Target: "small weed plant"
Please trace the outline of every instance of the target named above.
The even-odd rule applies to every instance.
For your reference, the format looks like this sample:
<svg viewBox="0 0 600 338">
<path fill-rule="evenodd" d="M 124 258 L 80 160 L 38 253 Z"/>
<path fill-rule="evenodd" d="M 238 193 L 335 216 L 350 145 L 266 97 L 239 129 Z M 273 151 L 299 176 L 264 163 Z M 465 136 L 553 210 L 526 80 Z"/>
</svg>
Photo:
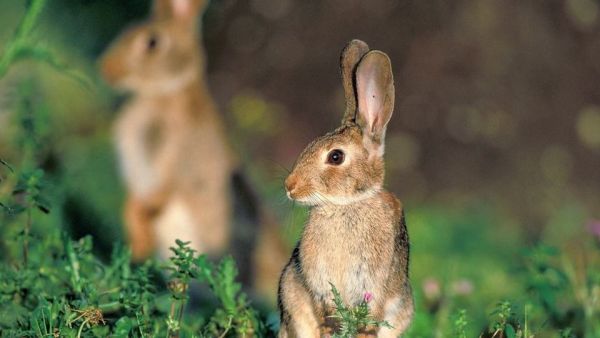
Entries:
<svg viewBox="0 0 600 338">
<path fill-rule="evenodd" d="M 332 337 L 339 338 L 349 338 L 354 337 L 362 330 L 375 330 L 381 327 L 392 327 L 388 322 L 375 320 L 370 314 L 369 309 L 369 303 L 372 298 L 372 294 L 368 292 L 364 295 L 363 300 L 357 305 L 353 307 L 348 307 L 344 302 L 339 292 L 334 285 L 330 283 L 333 296 L 333 301 L 335 305 L 335 314 L 331 316 L 339 322 L 339 328 L 338 332 L 334 333 Z"/>
</svg>

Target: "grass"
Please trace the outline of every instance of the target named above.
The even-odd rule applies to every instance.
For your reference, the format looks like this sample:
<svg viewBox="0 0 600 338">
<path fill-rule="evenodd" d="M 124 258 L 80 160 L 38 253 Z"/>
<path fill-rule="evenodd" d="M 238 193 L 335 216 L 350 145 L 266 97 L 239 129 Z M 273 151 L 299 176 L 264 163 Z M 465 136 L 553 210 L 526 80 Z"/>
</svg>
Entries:
<svg viewBox="0 0 600 338">
<path fill-rule="evenodd" d="M 46 228 L 41 221 L 51 209 L 44 200 L 44 176 L 40 170 L 17 175 L 17 170 L 4 164 L 3 184 L 14 182 L 12 196 L 3 198 L 3 260 L 0 266 L 0 326 L 3 336 L 11 337 L 46 336 L 50 335 L 74 337 L 117 336 L 149 337 L 160 336 L 216 337 L 239 336 L 273 336 L 278 325 L 268 320 L 269 313 L 253 308 L 236 281 L 235 262 L 229 257 L 215 265 L 180 241 L 174 243 L 170 265 L 150 260 L 140 266 L 132 266 L 129 250 L 117 245 L 108 260 L 104 261 L 94 254 L 92 237 L 87 236 L 75 241 L 58 227 Z M 589 264 L 584 271 L 577 272 L 571 256 L 552 247 L 538 246 L 525 252 L 512 276 L 518 282 L 504 295 L 513 299 L 486 304 L 489 299 L 486 290 L 485 265 L 470 265 L 473 270 L 485 270 L 483 274 L 472 274 L 472 280 L 449 284 L 433 277 L 422 281 L 415 272 L 412 279 L 417 301 L 417 314 L 407 337 L 552 337 L 598 337 L 598 295 L 599 291 L 598 260 L 599 243 L 591 241 L 586 251 Z M 341 329 L 336 337 L 352 337 L 361 327 L 390 325 L 375 321 L 369 315 L 367 298 L 354 308 L 344 304 L 332 284 L 336 314 Z M 205 286 L 217 301 L 201 309 L 190 307 L 190 289 Z M 413 271 L 430 273 L 437 270 L 419 267 L 419 250 L 414 250 Z M 446 264 L 449 258 L 438 257 L 437 264 Z M 496 267 L 499 276 L 505 273 L 504 267 Z M 451 260 L 462 256 L 459 251 Z M 437 269 L 441 277 L 446 273 Z"/>
</svg>

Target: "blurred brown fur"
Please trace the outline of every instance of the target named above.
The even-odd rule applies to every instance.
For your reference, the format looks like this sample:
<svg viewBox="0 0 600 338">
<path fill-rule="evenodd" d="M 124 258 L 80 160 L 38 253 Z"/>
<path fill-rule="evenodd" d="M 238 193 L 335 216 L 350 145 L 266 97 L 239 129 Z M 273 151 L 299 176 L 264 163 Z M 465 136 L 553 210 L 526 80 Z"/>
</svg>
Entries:
<svg viewBox="0 0 600 338">
<path fill-rule="evenodd" d="M 148 257 L 157 249 L 163 260 L 168 257 L 176 239 L 191 241 L 192 248 L 216 258 L 230 251 L 239 260 L 242 280 L 248 283 L 260 281 L 259 287 L 270 292 L 275 288 L 278 271 L 283 264 L 283 246 L 273 221 L 265 221 L 264 213 L 246 182 L 237 159 L 230 147 L 223 122 L 206 84 L 204 52 L 199 45 L 198 17 L 206 5 L 204 0 L 156 0 L 153 15 L 148 21 L 127 29 L 102 57 L 101 66 L 103 75 L 112 86 L 132 92 L 133 96 L 121 111 L 115 126 L 115 135 L 122 171 L 128 192 L 125 214 L 125 221 L 134 259 L 138 261 Z"/>
</svg>

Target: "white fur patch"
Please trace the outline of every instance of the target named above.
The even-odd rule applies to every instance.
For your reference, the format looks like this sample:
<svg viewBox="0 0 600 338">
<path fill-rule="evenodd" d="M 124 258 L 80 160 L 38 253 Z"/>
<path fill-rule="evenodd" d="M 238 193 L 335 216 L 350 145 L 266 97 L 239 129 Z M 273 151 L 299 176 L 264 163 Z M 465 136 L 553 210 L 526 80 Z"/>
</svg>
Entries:
<svg viewBox="0 0 600 338">
<path fill-rule="evenodd" d="M 165 93 L 169 93 L 177 91 L 185 87 L 197 79 L 198 75 L 195 70 L 192 68 L 185 71 L 178 76 L 173 76 L 166 80 L 163 80 L 160 85 L 160 90 Z"/>
<path fill-rule="evenodd" d="M 295 200 L 296 202 L 307 205 L 320 205 L 324 204 L 343 205 L 348 205 L 353 204 L 372 197 L 381 191 L 381 187 L 375 187 L 355 195 L 349 196 L 331 196 L 317 192 L 315 192 L 305 197 Z"/>
<path fill-rule="evenodd" d="M 381 328 L 378 334 L 378 337 L 387 338 L 392 338 L 397 337 L 405 331 L 410 323 L 412 316 L 405 317 L 407 316 L 402 317 L 402 313 L 403 307 L 408 305 L 404 301 L 401 297 L 397 296 L 387 300 L 384 306 L 384 320 L 391 324 L 392 328 L 385 327 Z"/>
<path fill-rule="evenodd" d="M 129 188 L 136 195 L 140 197 L 147 197 L 158 185 L 157 174 L 154 169 L 150 160 L 146 155 L 143 138 L 139 130 L 131 129 L 130 135 L 124 135 L 124 132 L 117 136 L 116 141 L 119 157 L 119 163 L 122 174 Z"/>
<path fill-rule="evenodd" d="M 167 204 L 163 213 L 158 218 L 155 224 L 158 242 L 160 258 L 167 260 L 173 253 L 168 249 L 175 245 L 175 240 L 178 239 L 185 242 L 190 241 L 190 247 L 199 252 L 203 252 L 199 240 L 199 235 L 194 224 L 194 220 L 187 205 L 180 199 L 175 198 Z"/>
<path fill-rule="evenodd" d="M 375 158 L 381 158 L 384 156 L 385 150 L 385 145 L 384 141 L 385 137 L 385 129 L 382 133 L 381 138 L 381 142 L 382 143 L 378 144 L 373 141 L 372 140 L 370 135 L 366 134 L 363 137 L 363 144 L 368 151 L 369 153 L 369 159 L 371 160 Z"/>
<path fill-rule="evenodd" d="M 401 308 L 402 304 L 403 303 L 401 298 L 399 297 L 395 297 L 390 299 L 386 302 L 386 303 L 384 307 L 384 319 L 390 322 L 396 321 L 395 320 Z"/>
<path fill-rule="evenodd" d="M 293 321 L 293 325 L 296 332 L 298 338 L 314 338 L 316 333 L 318 335 L 318 324 L 315 318 L 312 318 L 312 308 L 305 304 L 301 305 L 303 309 L 299 310 L 304 314 L 304 318 L 297 318 Z"/>
<path fill-rule="evenodd" d="M 144 96 L 154 96 L 158 94 L 168 94 L 173 93 L 186 87 L 198 78 L 198 75 L 192 67 L 182 72 L 166 78 L 164 78 L 159 81 L 149 81 L 134 74 L 126 77 L 118 84 L 121 87 L 135 91 L 137 95 Z"/>
</svg>

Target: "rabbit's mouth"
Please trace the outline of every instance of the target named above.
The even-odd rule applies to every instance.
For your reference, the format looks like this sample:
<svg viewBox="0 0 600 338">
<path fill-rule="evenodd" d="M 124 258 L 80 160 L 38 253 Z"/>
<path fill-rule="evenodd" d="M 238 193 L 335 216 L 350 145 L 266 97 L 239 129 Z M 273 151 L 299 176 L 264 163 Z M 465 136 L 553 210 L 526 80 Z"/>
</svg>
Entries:
<svg viewBox="0 0 600 338">
<path fill-rule="evenodd" d="M 355 204 L 365 200 L 373 197 L 378 194 L 381 190 L 381 188 L 373 188 L 348 196 L 331 196 L 317 192 L 313 192 L 305 196 L 301 197 L 294 197 L 288 190 L 287 194 L 290 199 L 300 204 L 305 205 L 311 206 L 324 205 L 331 205 L 342 206 Z"/>
<path fill-rule="evenodd" d="M 296 187 L 292 188 L 294 189 L 290 189 L 286 188 L 286 194 L 288 198 L 289 199 L 296 202 L 301 203 L 306 203 L 314 199 L 314 193 L 312 193 L 307 189 L 300 189 Z"/>
<path fill-rule="evenodd" d="M 319 194 L 311 194 L 301 197 L 292 197 L 288 191 L 288 198 L 296 203 L 307 206 L 314 206 L 321 205 L 327 203 L 326 201 L 320 198 Z"/>
<path fill-rule="evenodd" d="M 296 201 L 302 203 L 302 201 L 311 195 L 313 190 L 310 185 L 306 184 L 306 181 L 297 175 L 293 173 L 286 178 L 284 184 L 285 188 L 287 197 L 291 200 Z"/>
</svg>

